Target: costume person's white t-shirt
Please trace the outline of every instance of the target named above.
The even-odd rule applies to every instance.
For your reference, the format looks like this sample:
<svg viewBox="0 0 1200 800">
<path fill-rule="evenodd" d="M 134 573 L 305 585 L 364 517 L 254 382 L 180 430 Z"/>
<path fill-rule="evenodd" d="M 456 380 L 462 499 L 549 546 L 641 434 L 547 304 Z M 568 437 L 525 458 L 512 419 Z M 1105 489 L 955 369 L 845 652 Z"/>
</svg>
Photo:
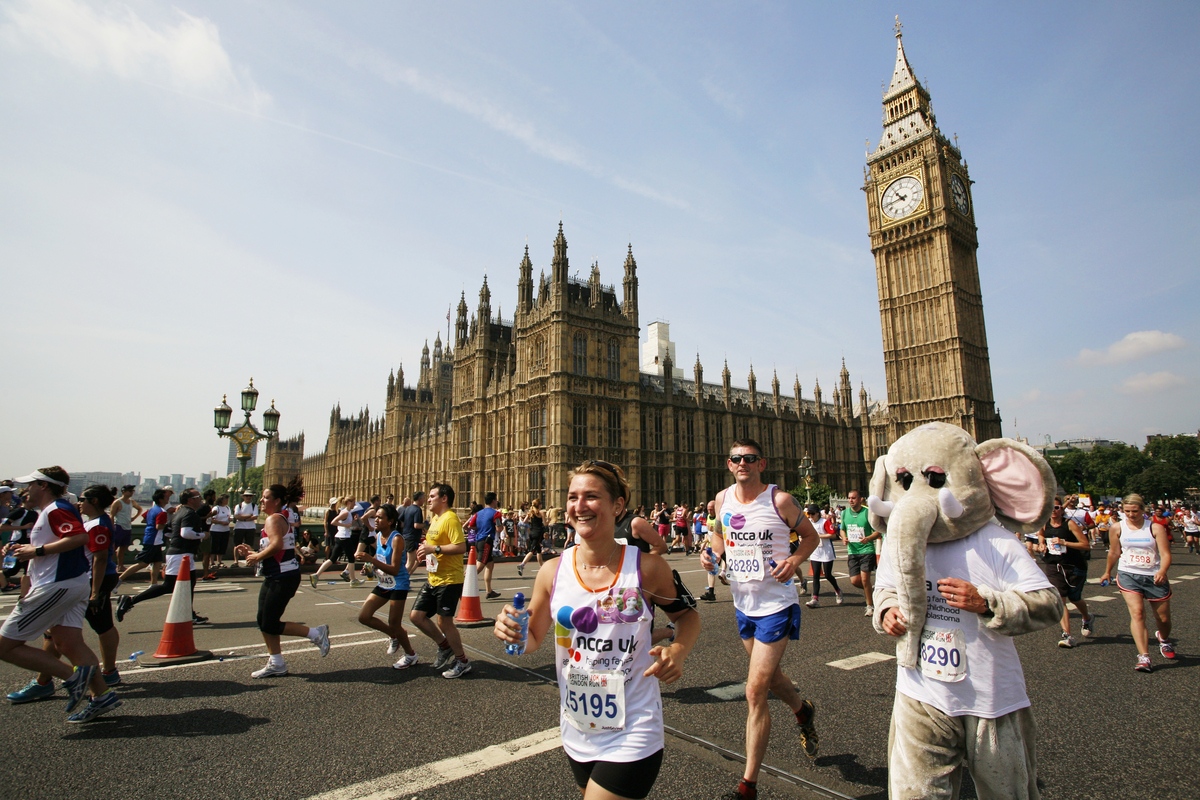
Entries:
<svg viewBox="0 0 1200 800">
<path fill-rule="evenodd" d="M 1012 637 L 994 633 L 986 628 L 987 619 L 976 613 L 950 607 L 936 587 L 940 578 L 959 578 L 998 591 L 1015 590 L 1025 592 L 1051 588 L 1051 584 L 1020 542 L 998 524 L 991 523 L 962 540 L 928 545 L 926 552 L 926 586 L 928 607 L 917 668 L 898 667 L 896 689 L 904 695 L 934 706 L 950 716 L 966 715 L 994 719 L 1031 705 L 1026 691 L 1022 668 Z M 896 555 L 887 553 L 877 572 L 877 588 L 897 589 Z M 886 539 L 889 551 L 896 546 L 897 537 L 891 536 Z M 941 654 L 957 650 L 958 656 L 943 660 Z M 935 677 L 941 669 L 942 678 Z"/>
</svg>

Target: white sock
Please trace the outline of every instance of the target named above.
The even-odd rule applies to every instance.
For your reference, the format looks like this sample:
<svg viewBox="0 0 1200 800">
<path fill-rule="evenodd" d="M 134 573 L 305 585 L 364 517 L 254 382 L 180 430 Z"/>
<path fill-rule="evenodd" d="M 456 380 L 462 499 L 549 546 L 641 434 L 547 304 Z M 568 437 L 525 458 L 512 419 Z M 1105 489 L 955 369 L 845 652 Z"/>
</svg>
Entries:
<svg viewBox="0 0 1200 800">
<path fill-rule="evenodd" d="M 270 654 L 268 664 L 273 667 L 283 667 L 285 664 L 282 654 Z"/>
<path fill-rule="evenodd" d="M 319 632 L 317 627 L 310 627 L 308 631 L 307 637 L 311 642 L 315 644 L 319 641 L 320 637 Z"/>
</svg>

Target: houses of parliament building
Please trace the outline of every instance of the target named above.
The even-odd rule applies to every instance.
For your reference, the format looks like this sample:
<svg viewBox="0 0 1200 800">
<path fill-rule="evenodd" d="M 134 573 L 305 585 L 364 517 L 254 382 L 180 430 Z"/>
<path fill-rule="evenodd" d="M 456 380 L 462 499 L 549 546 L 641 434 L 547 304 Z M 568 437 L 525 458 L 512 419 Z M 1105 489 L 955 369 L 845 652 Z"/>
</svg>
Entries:
<svg viewBox="0 0 1200 800">
<path fill-rule="evenodd" d="M 647 358 L 641 358 L 637 265 L 631 245 L 626 251 L 620 287 L 603 284 L 595 263 L 586 281 L 570 277 L 567 242 L 560 222 L 548 275 L 536 276 L 527 246 L 518 268 L 516 307 L 511 321 L 494 315 L 486 276 L 473 309 L 460 296 L 452 341 L 427 343 L 411 386 L 402 368 L 387 377 L 385 410 L 376 418 L 365 411 L 346 417 L 334 406 L 323 452 L 306 456 L 304 435 L 267 443 L 264 481 L 271 484 L 301 474 L 311 503 L 333 495 L 410 494 L 440 481 L 455 486 L 459 507 L 495 490 L 502 505 L 513 506 L 535 497 L 550 507 L 565 505 L 568 472 L 585 459 L 602 459 L 624 467 L 637 503 L 702 503 L 731 482 L 725 460 L 731 440 L 749 437 L 761 442 L 768 460 L 767 480 L 788 488 L 802 485 L 801 459 L 811 459 L 813 479 L 842 492 L 865 488 L 874 461 L 894 439 L 918 424 L 937 419 L 962 426 L 979 441 L 1000 435 L 1000 420 L 994 405 L 976 255 L 977 235 L 967 165 L 957 147 L 938 129 L 927 90 L 912 75 L 897 23 L 895 69 L 883 97 L 883 135 L 866 162 L 864 186 L 872 251 L 875 257 L 887 388 L 887 402 L 870 401 L 863 386 L 855 394 L 846 365 L 826 399 L 818 383 L 805 398 L 798 380 L 784 388 L 775 374 L 761 388 L 752 368 L 743 387 L 735 385 L 726 364 L 717 382 L 707 381 L 699 356 L 688 377 L 676 363 L 663 324 L 650 323 Z"/>
</svg>

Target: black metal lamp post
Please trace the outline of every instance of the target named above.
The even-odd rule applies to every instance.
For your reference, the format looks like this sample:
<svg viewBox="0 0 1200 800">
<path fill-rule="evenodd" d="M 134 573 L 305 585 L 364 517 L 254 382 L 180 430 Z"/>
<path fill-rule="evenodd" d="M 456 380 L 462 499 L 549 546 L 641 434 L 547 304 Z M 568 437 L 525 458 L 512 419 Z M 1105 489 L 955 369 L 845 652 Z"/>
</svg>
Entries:
<svg viewBox="0 0 1200 800">
<path fill-rule="evenodd" d="M 220 437 L 231 438 L 237 445 L 237 457 L 240 463 L 240 487 L 243 492 L 246 486 L 246 469 L 253 447 L 260 441 L 271 439 L 277 434 L 280 414 L 275 408 L 273 399 L 270 408 L 263 413 L 264 430 L 260 432 L 250 421 L 250 416 L 256 407 L 259 394 L 251 378 L 248 387 L 241 392 L 241 407 L 245 415 L 244 423 L 232 430 L 228 430 L 233 409 L 227 404 L 227 396 L 223 396 L 222 404 L 214 408 L 214 424 Z"/>
</svg>

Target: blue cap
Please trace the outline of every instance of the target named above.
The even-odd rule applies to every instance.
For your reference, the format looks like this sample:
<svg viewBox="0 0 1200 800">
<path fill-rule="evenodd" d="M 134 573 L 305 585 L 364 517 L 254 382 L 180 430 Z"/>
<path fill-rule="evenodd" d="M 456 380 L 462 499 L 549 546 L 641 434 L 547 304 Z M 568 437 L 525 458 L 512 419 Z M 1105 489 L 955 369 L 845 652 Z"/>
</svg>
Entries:
<svg viewBox="0 0 1200 800">
<path fill-rule="evenodd" d="M 516 592 L 513 597 L 513 604 L 514 608 L 519 610 L 523 608 L 525 604 L 525 598 L 524 594 L 520 592 Z"/>
</svg>

